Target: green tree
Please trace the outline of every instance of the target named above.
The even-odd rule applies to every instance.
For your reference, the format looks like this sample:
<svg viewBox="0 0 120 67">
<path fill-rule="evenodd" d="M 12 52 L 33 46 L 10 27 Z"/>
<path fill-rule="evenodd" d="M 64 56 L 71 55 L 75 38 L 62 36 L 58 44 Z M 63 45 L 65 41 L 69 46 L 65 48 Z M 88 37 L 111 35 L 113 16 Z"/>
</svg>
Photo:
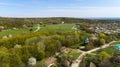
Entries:
<svg viewBox="0 0 120 67">
<path fill-rule="evenodd" d="M 99 38 L 106 39 L 106 35 L 104 33 L 100 33 L 99 36 Z"/>
<path fill-rule="evenodd" d="M 3 47 L 0 47 L 0 67 L 10 67 L 10 62 L 9 58 L 10 54 L 7 48 Z"/>
<path fill-rule="evenodd" d="M 99 53 L 98 58 L 101 62 L 102 61 L 111 57 L 109 54 L 104 51 L 103 51 Z"/>
</svg>

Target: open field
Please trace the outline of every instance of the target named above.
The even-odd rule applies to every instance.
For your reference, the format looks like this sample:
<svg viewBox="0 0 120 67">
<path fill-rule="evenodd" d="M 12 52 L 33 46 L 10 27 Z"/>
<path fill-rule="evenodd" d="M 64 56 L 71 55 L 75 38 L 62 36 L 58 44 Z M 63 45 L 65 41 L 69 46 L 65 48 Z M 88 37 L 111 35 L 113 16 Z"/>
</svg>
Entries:
<svg viewBox="0 0 120 67">
<path fill-rule="evenodd" d="M 72 27 L 76 25 L 74 24 L 56 24 L 54 25 L 47 25 L 44 27 L 40 27 L 42 28 L 38 31 L 41 32 L 69 32 L 73 31 L 72 28 Z"/>
<path fill-rule="evenodd" d="M 53 25 L 47 25 L 44 27 L 40 27 L 40 30 L 37 32 L 69 32 L 73 31 L 72 28 L 75 24 L 57 24 Z M 11 34 L 12 35 L 20 34 L 25 33 L 29 33 L 30 32 L 29 29 L 20 29 L 16 30 L 7 30 L 0 32 L 0 36 L 3 36 Z M 33 30 L 34 31 L 36 29 L 37 25 L 34 25 Z"/>
<path fill-rule="evenodd" d="M 29 32 L 29 30 L 27 29 L 20 29 L 18 30 L 7 30 L 0 32 L 0 36 L 3 36 L 11 34 L 12 35 L 24 33 Z"/>
</svg>

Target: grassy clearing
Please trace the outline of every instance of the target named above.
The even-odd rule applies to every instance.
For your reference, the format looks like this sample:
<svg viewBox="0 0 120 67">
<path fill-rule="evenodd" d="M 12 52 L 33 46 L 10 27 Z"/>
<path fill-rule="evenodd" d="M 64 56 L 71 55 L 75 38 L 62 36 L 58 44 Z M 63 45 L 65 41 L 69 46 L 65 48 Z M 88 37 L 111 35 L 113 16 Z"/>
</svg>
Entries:
<svg viewBox="0 0 120 67">
<path fill-rule="evenodd" d="M 29 33 L 30 31 L 29 32 L 30 28 L 24 29 L 26 28 L 22 28 L 20 29 L 13 30 L 11 29 L 12 30 L 7 30 L 0 32 L 0 37 L 5 36 L 10 34 L 13 35 L 25 33 Z M 33 31 L 35 31 L 37 26 L 38 25 L 34 25 L 33 27 Z"/>
<path fill-rule="evenodd" d="M 55 25 L 52 24 L 50 25 L 46 25 L 45 27 L 41 27 L 41 29 L 37 32 L 69 32 L 73 31 L 72 28 L 72 27 L 76 25 L 74 24 L 53 24 Z M 25 33 L 29 33 L 30 31 L 29 30 L 31 29 L 20 29 L 16 30 L 8 30 L 0 32 L 0 37 L 11 34 L 12 35 L 20 34 Z M 34 25 L 33 30 L 33 31 L 36 30 L 37 26 L 38 25 Z"/>
<path fill-rule="evenodd" d="M 40 27 L 42 28 L 38 31 L 41 32 L 69 32 L 73 31 L 72 28 L 72 27 L 76 25 L 74 24 L 55 24 L 53 25 L 47 25 L 44 27 Z"/>
<path fill-rule="evenodd" d="M 3 36 L 11 34 L 12 35 L 24 33 L 29 32 L 29 30 L 27 29 L 20 29 L 18 30 L 8 30 L 0 32 L 0 36 Z"/>
</svg>

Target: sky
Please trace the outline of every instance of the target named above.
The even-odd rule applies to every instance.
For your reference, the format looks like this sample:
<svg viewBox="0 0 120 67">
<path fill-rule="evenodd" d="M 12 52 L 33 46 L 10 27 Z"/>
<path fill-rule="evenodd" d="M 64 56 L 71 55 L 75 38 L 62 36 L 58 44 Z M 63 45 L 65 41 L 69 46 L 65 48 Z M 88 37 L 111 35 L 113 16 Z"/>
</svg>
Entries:
<svg viewBox="0 0 120 67">
<path fill-rule="evenodd" d="M 84 18 L 89 17 L 120 17 L 120 0 L 0 0 L 0 16 L 3 17 L 80 17 Z"/>
</svg>

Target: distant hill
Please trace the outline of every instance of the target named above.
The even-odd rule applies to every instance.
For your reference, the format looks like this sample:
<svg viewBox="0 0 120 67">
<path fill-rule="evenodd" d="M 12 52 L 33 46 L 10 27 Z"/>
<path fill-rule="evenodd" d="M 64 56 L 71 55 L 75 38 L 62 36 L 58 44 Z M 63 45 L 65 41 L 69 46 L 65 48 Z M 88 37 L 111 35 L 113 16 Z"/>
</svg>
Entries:
<svg viewBox="0 0 120 67">
<path fill-rule="evenodd" d="M 41 23 L 48 24 L 58 24 L 63 22 L 66 23 L 94 23 L 98 22 L 96 23 L 101 22 L 105 22 L 103 23 L 108 22 L 120 22 L 120 21 L 116 19 L 117 20 L 114 19 L 113 21 L 112 19 L 108 20 L 107 18 L 92 18 L 86 19 L 88 18 L 77 18 L 63 17 L 57 17 L 43 18 L 14 18 L 4 17 L 0 17 L 0 26 L 12 27 L 16 27 L 19 28 L 25 24 L 28 25 Z"/>
<path fill-rule="evenodd" d="M 91 19 L 100 20 L 111 20 L 120 21 L 120 18 L 93 18 Z"/>
</svg>

